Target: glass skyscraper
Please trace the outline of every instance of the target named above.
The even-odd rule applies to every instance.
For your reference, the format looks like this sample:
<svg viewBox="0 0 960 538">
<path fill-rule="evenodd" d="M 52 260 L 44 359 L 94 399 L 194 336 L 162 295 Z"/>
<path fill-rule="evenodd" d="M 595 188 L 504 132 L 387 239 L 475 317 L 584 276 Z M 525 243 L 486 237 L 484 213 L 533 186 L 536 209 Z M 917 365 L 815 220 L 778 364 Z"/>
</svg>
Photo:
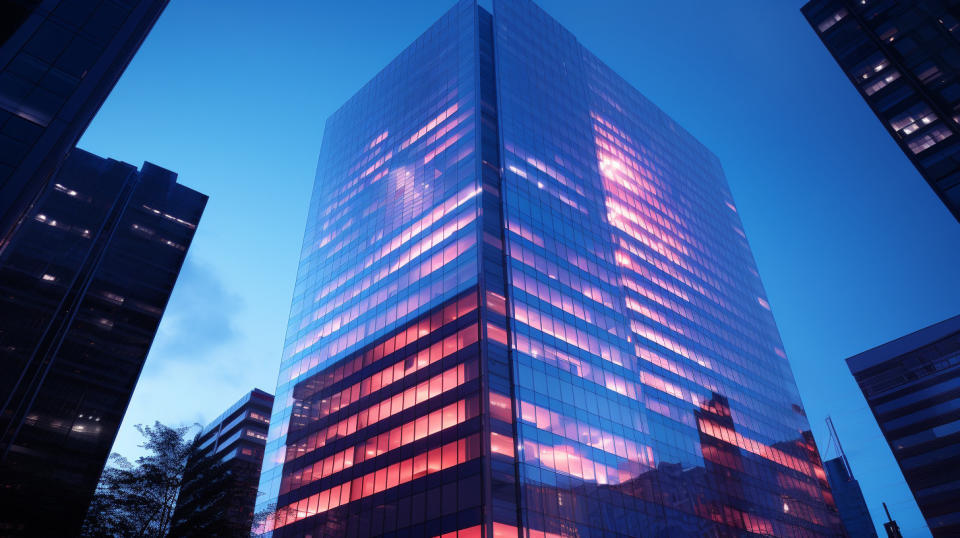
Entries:
<svg viewBox="0 0 960 538">
<path fill-rule="evenodd" d="M 75 149 L 76 144 L 166 6 L 169 0 L 4 0 L 0 6 L 0 535 L 71 536 L 77 533 L 125 411 L 207 198 L 176 183 L 176 174 L 148 163 L 140 169 Z"/>
<path fill-rule="evenodd" d="M 834 536 L 843 533 L 800 398 L 720 164 L 715 156 L 582 46 L 575 37 L 529 0 L 495 0 L 492 15 L 469 0 L 460 1 L 327 120 L 298 272 L 261 481 L 260 509 L 274 511 L 257 532 L 274 536 L 441 536 L 445 538 L 599 536 Z"/>
<path fill-rule="evenodd" d="M 956 219 L 960 221 L 960 3 L 956 0 L 812 0 L 803 7 L 802 12 L 834 58 L 893 138 Z"/>
<path fill-rule="evenodd" d="M 847 359 L 847 363 L 863 393 L 894 455 L 932 534 L 937 538 L 960 537 L 960 315 L 896 339 Z"/>
<path fill-rule="evenodd" d="M 169 0 L 5 0 L 0 7 L 0 249 L 5 247 L 17 227 L 81 136 L 166 6 Z"/>
<path fill-rule="evenodd" d="M 174 173 L 146 162 L 141 168 L 74 149 L 0 256 L 0 514 L 0 536 L 75 536 L 78 532 L 200 219 L 208 197 L 178 184 Z"/>
</svg>

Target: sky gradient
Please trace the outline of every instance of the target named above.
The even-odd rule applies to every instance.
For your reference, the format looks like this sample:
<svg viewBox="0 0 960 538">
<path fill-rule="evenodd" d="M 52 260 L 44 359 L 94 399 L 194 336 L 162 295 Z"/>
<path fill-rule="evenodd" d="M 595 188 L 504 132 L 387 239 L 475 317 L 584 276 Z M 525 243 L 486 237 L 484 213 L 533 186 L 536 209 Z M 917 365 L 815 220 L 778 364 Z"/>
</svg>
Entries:
<svg viewBox="0 0 960 538">
<path fill-rule="evenodd" d="M 668 2 L 541 0 L 540 4 L 597 55 L 718 155 L 725 169 L 821 451 L 828 445 L 824 417 L 831 414 L 875 521 L 880 521 L 885 500 L 907 538 L 930 536 L 889 449 L 843 359 L 907 333 L 960 313 L 956 268 L 960 266 L 960 227 L 924 182 L 838 68 L 799 11 L 803 1 Z M 133 426 L 140 423 L 205 424 L 255 386 L 273 393 L 324 120 L 453 4 L 453 0 L 408 3 L 361 0 L 348 2 L 289 1 L 280 10 L 259 1 L 172 1 L 78 146 L 91 152 L 140 165 L 145 160 L 178 172 L 180 182 L 211 197 L 113 450 L 135 458 L 139 437 Z"/>
</svg>

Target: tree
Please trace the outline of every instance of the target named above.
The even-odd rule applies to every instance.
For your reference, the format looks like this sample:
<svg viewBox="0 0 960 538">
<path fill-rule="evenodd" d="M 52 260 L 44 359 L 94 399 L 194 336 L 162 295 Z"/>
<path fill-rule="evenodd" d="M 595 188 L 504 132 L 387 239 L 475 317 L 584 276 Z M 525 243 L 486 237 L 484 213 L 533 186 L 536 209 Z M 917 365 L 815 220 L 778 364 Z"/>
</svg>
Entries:
<svg viewBox="0 0 960 538">
<path fill-rule="evenodd" d="M 137 459 L 135 466 L 124 457 L 115 453 L 110 456 L 110 464 L 103 472 L 81 532 L 86 537 L 116 536 L 131 537 L 160 537 L 168 536 L 178 495 L 182 483 L 185 466 L 194 444 L 184 438 L 191 427 L 174 428 L 155 422 L 153 427 L 137 425 L 137 429 L 146 439 L 141 446 L 147 450 L 147 454 Z"/>
<path fill-rule="evenodd" d="M 191 439 L 186 438 L 191 427 L 172 428 L 157 422 L 152 427 L 136 426 L 146 441 L 141 445 L 148 453 L 133 464 L 116 452 L 109 457 L 111 464 L 104 470 L 87 514 L 81 533 L 83 537 L 132 537 L 155 538 L 218 537 L 222 538 L 249 537 L 254 514 L 247 508 L 256 496 L 256 486 L 260 468 L 244 462 L 225 463 L 218 458 L 204 455 L 199 443 L 199 435 Z"/>
</svg>

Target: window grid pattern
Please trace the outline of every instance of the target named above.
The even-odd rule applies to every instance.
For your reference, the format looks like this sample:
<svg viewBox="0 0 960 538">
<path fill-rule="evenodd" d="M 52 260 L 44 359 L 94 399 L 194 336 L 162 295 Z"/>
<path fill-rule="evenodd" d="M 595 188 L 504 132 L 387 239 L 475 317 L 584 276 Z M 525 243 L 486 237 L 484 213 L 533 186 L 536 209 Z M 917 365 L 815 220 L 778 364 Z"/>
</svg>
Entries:
<svg viewBox="0 0 960 538">
<path fill-rule="evenodd" d="M 257 508 L 272 513 L 256 530 L 265 536 L 321 535 L 372 536 L 401 529 L 434 534 L 480 524 L 480 436 L 478 268 L 480 198 L 476 72 L 477 7 L 465 0 L 448 12 L 327 120 L 284 347 L 260 487 L 266 493 Z"/>
<path fill-rule="evenodd" d="M 960 10 L 956 1 L 926 0 L 900 2 L 893 0 L 812 0 L 803 7 L 803 13 L 837 62 L 897 143 L 956 218 L 960 221 Z"/>
<path fill-rule="evenodd" d="M 816 536 L 835 533 L 839 523 L 799 396 L 733 201 L 717 158 L 607 67 L 531 1 L 495 2 L 495 37 L 503 155 L 503 190 L 516 406 L 518 413 L 517 459 L 522 487 L 522 531 L 530 535 L 631 536 L 640 527 L 657 534 L 700 536 L 743 535 Z"/>
<path fill-rule="evenodd" d="M 258 531 L 263 535 L 538 537 L 635 535 L 637 527 L 666 535 L 748 535 L 815 536 L 835 533 L 839 523 L 797 390 L 720 165 L 714 156 L 589 53 L 563 28 L 527 0 L 497 2 L 495 16 L 463 0 L 328 120 L 293 303 L 261 484 L 271 516 Z"/>
</svg>

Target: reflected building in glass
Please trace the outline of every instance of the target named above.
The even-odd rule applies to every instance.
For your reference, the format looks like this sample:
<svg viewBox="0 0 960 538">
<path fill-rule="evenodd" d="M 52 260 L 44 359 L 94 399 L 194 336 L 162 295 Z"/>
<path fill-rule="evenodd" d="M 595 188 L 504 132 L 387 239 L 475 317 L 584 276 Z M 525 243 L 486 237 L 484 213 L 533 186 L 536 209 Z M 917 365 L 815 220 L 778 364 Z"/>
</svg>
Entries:
<svg viewBox="0 0 960 538">
<path fill-rule="evenodd" d="M 258 508 L 274 511 L 257 532 L 274 536 L 441 536 L 445 538 L 599 536 L 835 536 L 842 532 L 827 480 L 733 200 L 717 158 L 586 49 L 567 31 L 529 0 L 496 0 L 493 15 L 469 0 L 460 1 L 327 120 L 282 360 L 260 488 L 265 494 Z"/>
<path fill-rule="evenodd" d="M 839 65 L 894 140 L 956 219 L 960 221 L 960 5 L 954 0 L 812 0 L 802 8 L 802 12 Z"/>
<path fill-rule="evenodd" d="M 76 536 L 118 430 L 208 197 L 178 184 L 174 173 L 146 162 L 141 168 L 74 149 L 31 210 L 0 257 L 0 478 L 0 536 Z"/>
<path fill-rule="evenodd" d="M 912 333 L 847 359 L 847 363 L 863 393 L 895 457 L 933 536 L 938 538 L 960 536 L 960 315 Z"/>
</svg>

